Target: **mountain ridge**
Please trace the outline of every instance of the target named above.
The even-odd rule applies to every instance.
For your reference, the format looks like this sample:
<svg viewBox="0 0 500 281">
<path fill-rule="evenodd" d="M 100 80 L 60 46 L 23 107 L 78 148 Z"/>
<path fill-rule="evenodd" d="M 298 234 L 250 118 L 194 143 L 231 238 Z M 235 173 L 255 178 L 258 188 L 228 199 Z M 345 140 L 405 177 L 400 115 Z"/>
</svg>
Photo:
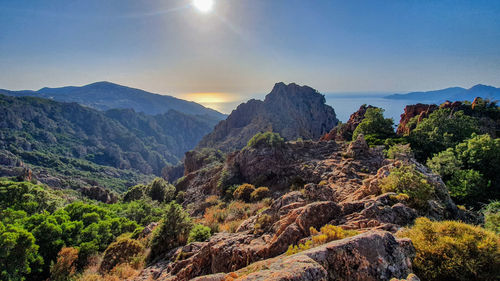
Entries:
<svg viewBox="0 0 500 281">
<path fill-rule="evenodd" d="M 154 115 L 164 113 L 171 109 L 174 109 L 181 112 L 194 115 L 204 115 L 221 120 L 225 119 L 226 115 L 212 109 L 203 106 L 197 103 L 180 99 L 172 96 L 158 94 L 135 88 L 125 86 L 105 81 L 101 81 L 81 86 L 67 86 L 54 88 L 44 87 L 36 91 L 28 90 L 13 91 L 4 89 L 0 89 L 0 93 L 11 96 L 31 96 L 50 99 L 63 102 L 75 102 L 99 110 L 105 110 L 117 108 L 125 109 L 131 108 L 138 112 L 143 112 L 150 115 Z"/>
</svg>

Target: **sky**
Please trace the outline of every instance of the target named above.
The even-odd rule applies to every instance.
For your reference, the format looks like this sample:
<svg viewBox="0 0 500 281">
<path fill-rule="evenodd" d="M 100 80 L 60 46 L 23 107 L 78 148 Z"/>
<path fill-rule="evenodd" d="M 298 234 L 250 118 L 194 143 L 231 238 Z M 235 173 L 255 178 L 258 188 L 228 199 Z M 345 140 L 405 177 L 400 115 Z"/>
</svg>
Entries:
<svg viewBox="0 0 500 281">
<path fill-rule="evenodd" d="M 192 0 L 71 0 L 0 0 L 0 88 L 16 90 L 89 84 L 98 81 L 108 81 L 149 91 L 207 103 L 232 102 L 268 93 L 276 82 L 294 82 L 311 86 L 322 92 L 403 92 L 439 89 L 454 86 L 470 87 L 479 83 L 500 87 L 500 1 L 470 0 L 376 0 L 216 0 L 211 12 L 201 12 L 192 5 Z"/>
</svg>

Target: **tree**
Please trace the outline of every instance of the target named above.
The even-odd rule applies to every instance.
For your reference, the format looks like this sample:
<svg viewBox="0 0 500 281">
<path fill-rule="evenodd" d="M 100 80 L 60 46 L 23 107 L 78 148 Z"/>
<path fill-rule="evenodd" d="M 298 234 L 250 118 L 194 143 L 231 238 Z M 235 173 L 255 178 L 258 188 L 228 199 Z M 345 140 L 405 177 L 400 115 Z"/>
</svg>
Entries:
<svg viewBox="0 0 500 281">
<path fill-rule="evenodd" d="M 435 172 L 441 175 L 447 186 L 453 199 L 462 204 L 479 207 L 481 203 L 486 203 L 491 200 L 499 199 L 500 195 L 500 139 L 493 139 L 488 134 L 480 135 L 473 134 L 470 138 L 460 143 L 455 146 L 437 154 L 431 159 L 427 161 L 427 165 Z"/>
<path fill-rule="evenodd" d="M 38 247 L 35 243 L 35 238 L 31 233 L 20 227 L 12 225 L 5 225 L 0 222 L 0 276 L 2 280 L 24 280 L 25 275 L 32 273 L 32 267 L 43 263 L 43 259 L 38 254 Z"/>
<path fill-rule="evenodd" d="M 416 128 L 409 133 L 408 138 L 417 160 L 423 161 L 437 153 L 454 146 L 468 138 L 474 133 L 479 133 L 479 128 L 477 119 L 473 117 L 465 115 L 463 111 L 454 112 L 450 109 L 439 109 L 430 114 L 429 117 L 424 119 L 417 124 Z"/>
<path fill-rule="evenodd" d="M 155 231 L 151 243 L 151 251 L 148 260 L 152 261 L 163 254 L 176 247 L 185 243 L 192 227 L 191 219 L 186 211 L 180 205 L 175 202 L 171 202 L 167 205 L 164 217 L 162 221 Z"/>
<path fill-rule="evenodd" d="M 155 178 L 151 184 L 149 188 L 149 194 L 150 198 L 159 202 L 169 202 L 175 199 L 175 187 L 164 180 L 165 179 L 159 178 Z"/>
<path fill-rule="evenodd" d="M 396 136 L 393 128 L 394 122 L 391 118 L 384 118 L 383 114 L 384 110 L 380 108 L 368 108 L 365 113 L 364 118 L 354 131 L 353 134 L 352 140 L 356 140 L 359 134 L 363 134 L 368 144 L 372 145 L 379 144 L 383 144 L 383 140 Z"/>
<path fill-rule="evenodd" d="M 59 251 L 56 263 L 51 266 L 51 280 L 56 281 L 66 281 L 71 280 L 71 278 L 76 272 L 76 262 L 78 258 L 78 249 L 70 247 L 64 247 Z"/>
</svg>

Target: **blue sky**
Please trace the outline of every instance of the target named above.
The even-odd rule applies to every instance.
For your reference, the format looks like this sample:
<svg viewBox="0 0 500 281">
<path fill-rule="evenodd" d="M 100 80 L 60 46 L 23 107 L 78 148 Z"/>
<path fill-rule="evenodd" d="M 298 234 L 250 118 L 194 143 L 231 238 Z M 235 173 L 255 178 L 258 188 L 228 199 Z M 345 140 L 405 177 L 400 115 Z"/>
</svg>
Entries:
<svg viewBox="0 0 500 281">
<path fill-rule="evenodd" d="M 216 0 L 213 12 L 203 14 L 193 8 L 190 0 L 105 0 L 27 0 L 0 0 L 0 88 L 15 89 L 36 89 L 46 86 L 80 85 L 105 80 L 155 92 L 181 96 L 191 93 L 225 93 L 224 98 L 269 92 L 275 82 L 282 81 L 309 85 L 323 92 L 369 91 L 398 92 L 435 89 L 453 86 L 469 87 L 478 83 L 500 86 L 500 1 L 374 0 L 370 1 L 298 0 Z"/>
</svg>

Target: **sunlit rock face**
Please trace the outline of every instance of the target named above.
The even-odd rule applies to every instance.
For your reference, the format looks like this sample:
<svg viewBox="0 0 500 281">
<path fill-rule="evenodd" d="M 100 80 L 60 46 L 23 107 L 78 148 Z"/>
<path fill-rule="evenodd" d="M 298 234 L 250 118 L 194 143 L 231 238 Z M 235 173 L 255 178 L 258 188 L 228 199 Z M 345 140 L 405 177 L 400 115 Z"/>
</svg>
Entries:
<svg viewBox="0 0 500 281">
<path fill-rule="evenodd" d="M 238 106 L 229 116 L 226 120 L 220 122 L 211 133 L 204 137 L 197 147 L 210 147 L 220 149 L 226 152 L 243 148 L 251 137 L 260 132 L 271 131 L 278 133 L 286 140 L 305 139 L 318 139 L 333 128 L 338 122 L 334 109 L 326 104 L 324 96 L 311 87 L 298 85 L 293 83 L 287 85 L 283 83 L 277 83 L 272 90 L 266 97 L 264 101 L 256 100 L 251 100 Z"/>
</svg>

